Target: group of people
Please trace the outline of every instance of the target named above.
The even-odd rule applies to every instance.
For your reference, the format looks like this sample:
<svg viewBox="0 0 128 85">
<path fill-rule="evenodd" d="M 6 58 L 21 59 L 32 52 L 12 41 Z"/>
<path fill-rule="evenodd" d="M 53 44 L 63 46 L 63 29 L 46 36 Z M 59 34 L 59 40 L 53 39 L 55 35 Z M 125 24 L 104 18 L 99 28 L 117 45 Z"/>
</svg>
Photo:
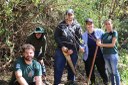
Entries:
<svg viewBox="0 0 128 85">
<path fill-rule="evenodd" d="M 66 52 L 71 58 L 73 66 L 74 64 L 74 69 L 77 63 L 79 50 L 81 52 L 83 52 L 83 60 L 85 65 L 85 69 L 87 77 L 89 77 L 92 64 L 94 57 L 95 52 L 96 54 L 95 62 L 94 64 L 91 75 L 91 85 L 95 85 L 95 78 L 94 69 L 96 64 L 97 69 L 103 80 L 104 85 L 108 85 L 109 79 L 110 77 L 111 83 L 113 85 L 120 85 L 120 76 L 118 70 L 118 52 L 117 47 L 118 33 L 113 28 L 112 20 L 110 19 L 108 19 L 104 21 L 104 26 L 106 31 L 105 33 L 102 29 L 94 28 L 94 23 L 92 19 L 88 18 L 85 20 L 85 24 L 86 32 L 82 33 L 82 29 L 80 25 L 75 18 L 74 13 L 75 12 L 71 9 L 70 9 L 66 11 L 65 15 L 65 19 L 61 22 L 60 22 L 55 31 L 54 37 L 57 44 L 57 48 L 55 52 L 54 59 L 54 85 L 58 85 L 61 81 L 62 74 L 66 64 L 66 60 L 65 56 L 63 52 Z M 75 85 L 75 75 L 69 64 L 67 65 L 68 75 L 67 80 L 69 81 L 68 84 L 71 85 Z M 97 51 L 96 53 L 96 48 L 98 48 Z M 109 75 L 109 76 L 107 75 L 108 73 Z M 83 42 L 80 41 L 82 40 Z"/>
<path fill-rule="evenodd" d="M 118 39 L 118 33 L 113 28 L 112 20 L 108 19 L 104 21 L 104 26 L 106 31 L 105 33 L 102 29 L 96 28 L 94 27 L 94 23 L 92 19 L 89 18 L 85 19 L 85 25 L 86 31 L 82 34 L 82 29 L 80 25 L 75 18 L 74 12 L 73 9 L 68 9 L 65 14 L 64 21 L 60 22 L 56 29 L 54 34 L 55 42 L 57 43 L 57 47 L 55 51 L 54 58 L 54 84 L 52 85 L 59 85 L 61 82 L 61 80 L 65 66 L 67 69 L 67 74 L 68 72 L 67 79 L 67 85 L 76 85 L 75 78 L 76 74 L 72 68 L 76 69 L 75 68 L 77 63 L 78 57 L 78 53 L 81 52 L 83 53 L 83 61 L 85 66 L 85 70 L 87 78 L 89 78 L 90 72 L 92 68 L 91 79 L 90 77 L 91 82 L 90 85 L 95 85 L 95 72 L 94 74 L 95 68 L 95 64 L 96 66 L 98 71 L 103 81 L 104 85 L 108 85 L 110 78 L 111 84 L 112 85 L 120 85 L 120 76 L 118 70 L 118 51 L 117 47 Z M 42 74 L 44 79 L 46 79 L 46 72 L 44 63 L 42 58 L 44 55 L 46 47 L 46 42 L 44 34 L 44 29 L 43 31 L 40 27 L 35 29 L 37 30 L 31 35 L 29 37 L 26 41 L 26 43 L 22 47 L 23 56 L 17 59 L 14 66 L 14 72 L 13 72 L 15 80 L 12 85 L 15 83 L 20 85 L 46 85 L 41 82 L 42 78 Z M 95 62 L 93 67 L 92 63 L 94 60 L 94 56 L 96 54 Z M 36 60 L 33 60 L 34 55 L 35 53 L 35 56 Z M 70 61 L 65 57 L 70 57 Z M 73 67 L 68 63 L 66 62 L 70 62 L 73 66 Z"/>
<path fill-rule="evenodd" d="M 45 32 L 43 28 L 41 27 L 37 27 L 34 32 L 30 34 L 27 38 L 25 43 L 21 48 L 22 55 L 18 57 L 14 64 L 12 77 L 10 83 L 8 84 L 13 85 L 48 85 L 46 81 L 46 69 L 44 63 L 43 58 L 45 55 L 46 48 L 47 44 L 46 41 Z"/>
</svg>

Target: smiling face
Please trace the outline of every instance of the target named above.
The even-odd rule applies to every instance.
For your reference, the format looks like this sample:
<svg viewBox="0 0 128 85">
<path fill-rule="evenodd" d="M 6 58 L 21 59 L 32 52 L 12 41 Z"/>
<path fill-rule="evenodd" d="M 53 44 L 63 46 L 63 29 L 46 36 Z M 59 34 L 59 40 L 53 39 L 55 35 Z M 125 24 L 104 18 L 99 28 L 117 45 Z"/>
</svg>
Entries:
<svg viewBox="0 0 128 85">
<path fill-rule="evenodd" d="M 109 32 L 113 30 L 113 25 L 111 20 L 109 20 L 111 19 L 107 20 L 104 22 L 104 26 L 107 31 Z"/>
<path fill-rule="evenodd" d="M 35 33 L 35 35 L 37 39 L 41 38 L 42 34 L 43 33 Z"/>
<path fill-rule="evenodd" d="M 34 57 L 34 53 L 33 49 L 25 49 L 25 51 L 23 53 L 24 59 L 27 61 L 32 61 L 33 57 Z"/>
<path fill-rule="evenodd" d="M 86 21 L 85 26 L 88 31 L 93 31 L 94 27 L 94 26 L 93 22 L 87 22 Z"/>
<path fill-rule="evenodd" d="M 34 57 L 34 53 L 35 49 L 33 45 L 29 44 L 24 44 L 22 47 L 22 51 L 23 57 L 26 63 L 28 62 L 32 63 L 31 62 Z"/>
<path fill-rule="evenodd" d="M 74 14 L 72 13 L 68 13 L 67 15 L 66 13 L 65 19 L 68 21 L 72 21 L 74 18 Z"/>
</svg>

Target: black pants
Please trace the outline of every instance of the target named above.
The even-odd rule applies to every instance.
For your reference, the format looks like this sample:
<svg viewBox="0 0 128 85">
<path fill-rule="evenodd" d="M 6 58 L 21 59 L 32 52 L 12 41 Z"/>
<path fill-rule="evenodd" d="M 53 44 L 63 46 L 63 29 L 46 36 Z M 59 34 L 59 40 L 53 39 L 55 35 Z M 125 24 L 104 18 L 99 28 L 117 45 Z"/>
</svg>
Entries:
<svg viewBox="0 0 128 85">
<path fill-rule="evenodd" d="M 103 54 L 102 56 L 97 56 L 96 58 L 92 72 L 91 78 L 90 79 L 92 84 L 96 83 L 95 82 L 95 79 L 94 68 L 96 64 L 97 69 L 100 74 L 100 75 L 103 80 L 104 84 L 108 83 L 108 79 L 105 69 L 105 62 L 103 58 Z M 85 61 L 84 61 L 86 73 L 87 77 L 89 77 L 91 66 L 92 66 L 93 56 L 88 56 L 88 59 Z"/>
</svg>

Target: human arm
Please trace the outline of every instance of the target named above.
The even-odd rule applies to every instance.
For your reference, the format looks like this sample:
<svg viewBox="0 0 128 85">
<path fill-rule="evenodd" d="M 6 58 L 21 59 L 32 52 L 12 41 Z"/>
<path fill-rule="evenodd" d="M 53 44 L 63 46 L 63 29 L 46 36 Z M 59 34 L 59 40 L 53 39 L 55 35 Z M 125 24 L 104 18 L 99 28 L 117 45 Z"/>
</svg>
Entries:
<svg viewBox="0 0 128 85">
<path fill-rule="evenodd" d="M 64 40 L 64 36 L 62 34 L 62 27 L 59 25 L 58 25 L 54 33 L 54 37 L 56 44 L 57 42 L 58 47 L 62 48 L 64 46 L 62 38 L 62 36 Z"/>
<path fill-rule="evenodd" d="M 14 66 L 14 72 L 16 79 L 20 85 L 28 85 L 27 81 L 25 79 L 22 74 L 22 65 L 21 67 L 22 63 L 22 57 L 20 57 L 15 61 Z"/>
<path fill-rule="evenodd" d="M 106 43 L 100 43 L 102 42 L 99 40 L 97 40 L 97 45 L 101 47 L 108 47 L 109 48 L 114 47 L 117 41 L 117 39 L 118 35 L 116 31 L 115 31 L 111 33 L 108 33 L 110 34 L 106 36 L 108 37 L 104 36 L 107 38 L 103 39 L 103 42 L 106 41 Z M 105 40 L 108 39 L 109 38 L 111 39 L 111 44 L 110 42 L 108 43 L 107 44 L 108 41 Z M 113 38 L 111 38 L 109 37 L 111 37 Z"/>
<path fill-rule="evenodd" d="M 82 38 L 82 29 L 80 25 L 78 24 L 77 23 L 76 28 L 77 26 L 75 34 L 76 36 L 75 35 L 77 42 L 77 43 L 79 46 L 79 50 L 80 52 L 84 52 L 84 42 Z"/>
<path fill-rule="evenodd" d="M 42 72 L 42 76 L 45 80 L 46 76 L 46 69 L 43 59 L 39 60 L 40 65 L 41 63 Z"/>
<path fill-rule="evenodd" d="M 22 71 L 18 70 L 19 71 L 15 71 L 16 80 L 17 80 L 20 85 L 28 85 L 27 81 L 22 77 Z"/>
<path fill-rule="evenodd" d="M 42 77 L 41 79 L 42 75 L 42 69 L 40 64 L 38 63 L 40 62 L 36 62 L 35 67 L 36 65 L 35 70 L 35 76 L 34 74 L 35 77 L 34 78 L 36 85 L 42 85 Z"/>
<path fill-rule="evenodd" d="M 70 49 L 67 48 L 69 47 L 66 47 L 64 43 L 65 41 L 66 43 L 66 35 L 63 35 L 64 32 L 62 32 L 62 29 L 67 28 L 65 27 L 62 28 L 59 24 L 55 31 L 54 36 L 56 42 L 59 48 L 62 48 L 60 49 L 68 55 L 72 54 L 74 52 Z M 64 41 L 64 42 L 63 42 L 63 41 Z"/>
<path fill-rule="evenodd" d="M 45 56 L 46 48 L 47 47 L 46 36 L 44 34 L 42 41 L 42 45 L 41 50 L 42 50 L 40 55 L 39 56 L 40 58 L 41 56 L 41 58 Z"/>
<path fill-rule="evenodd" d="M 97 40 L 97 45 L 101 47 L 108 47 L 109 48 L 114 47 L 117 41 L 117 38 L 115 37 L 112 38 L 112 43 L 108 44 L 105 44 L 101 43 L 101 40 Z"/>
<path fill-rule="evenodd" d="M 85 45 L 83 44 L 85 44 L 83 39 L 82 36 L 82 29 L 80 25 L 76 26 L 78 27 L 76 34 L 78 37 L 77 36 L 78 40 L 77 40 L 79 44 L 79 51 L 83 53 L 84 52 L 85 52 L 84 48 L 85 50 Z"/>
<path fill-rule="evenodd" d="M 35 84 L 38 85 L 42 85 L 43 84 L 41 76 L 35 76 Z"/>
</svg>

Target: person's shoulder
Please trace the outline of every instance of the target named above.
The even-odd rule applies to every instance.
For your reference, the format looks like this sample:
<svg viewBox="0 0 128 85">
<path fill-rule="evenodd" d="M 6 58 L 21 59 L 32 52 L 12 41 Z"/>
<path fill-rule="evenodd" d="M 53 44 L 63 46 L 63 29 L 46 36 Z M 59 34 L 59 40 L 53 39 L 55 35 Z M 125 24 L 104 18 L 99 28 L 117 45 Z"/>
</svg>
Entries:
<svg viewBox="0 0 128 85">
<path fill-rule="evenodd" d="M 27 38 L 26 42 L 28 43 L 32 43 L 33 41 L 37 39 L 38 38 L 36 38 L 34 33 L 31 33 Z"/>
<path fill-rule="evenodd" d="M 16 60 L 16 61 L 20 61 L 24 59 L 23 58 L 22 56 L 18 56 Z"/>
<path fill-rule="evenodd" d="M 15 63 L 16 64 L 17 63 L 21 63 L 19 64 L 23 63 L 23 59 L 24 60 L 22 56 L 20 56 L 16 58 Z"/>
<path fill-rule="evenodd" d="M 34 69 L 40 69 L 41 65 L 38 61 L 34 60 L 32 61 Z"/>
<path fill-rule="evenodd" d="M 73 24 L 77 26 L 78 27 L 80 27 L 80 25 L 76 19 L 74 19 Z"/>
<path fill-rule="evenodd" d="M 26 37 L 30 38 L 34 37 L 34 33 L 33 32 L 31 33 Z"/>
<path fill-rule="evenodd" d="M 115 30 L 113 30 L 113 33 L 119 33 Z"/>
<path fill-rule="evenodd" d="M 38 65 L 40 65 L 40 63 L 36 60 L 33 59 L 32 63 L 33 61 L 33 64 Z"/>
<path fill-rule="evenodd" d="M 34 37 L 34 33 L 32 33 L 28 35 L 27 38 L 27 42 L 30 42 Z"/>
<path fill-rule="evenodd" d="M 113 30 L 113 36 L 118 36 L 118 32 L 115 30 Z"/>
<path fill-rule="evenodd" d="M 61 20 L 57 26 L 57 28 L 65 28 L 66 24 L 65 20 L 62 21 Z"/>
<path fill-rule="evenodd" d="M 66 24 L 65 20 L 63 20 L 59 22 L 58 26 L 61 26 Z"/>
<path fill-rule="evenodd" d="M 86 35 L 87 33 L 87 31 L 86 31 L 82 33 L 82 35 Z"/>
</svg>

